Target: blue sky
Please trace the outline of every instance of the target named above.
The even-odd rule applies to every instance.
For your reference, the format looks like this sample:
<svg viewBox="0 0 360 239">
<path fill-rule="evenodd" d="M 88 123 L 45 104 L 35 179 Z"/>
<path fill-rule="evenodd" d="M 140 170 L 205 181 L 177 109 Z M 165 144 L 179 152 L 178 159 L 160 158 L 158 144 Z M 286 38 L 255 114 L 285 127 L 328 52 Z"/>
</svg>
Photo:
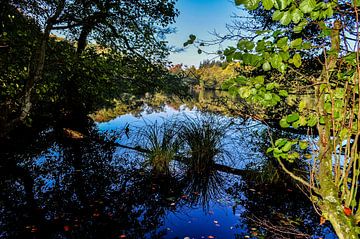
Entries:
<svg viewBox="0 0 360 239">
<path fill-rule="evenodd" d="M 222 33 L 226 32 L 225 28 L 226 24 L 231 22 L 231 16 L 239 10 L 235 6 L 233 0 L 178 0 L 176 6 L 180 12 L 180 16 L 178 16 L 177 21 L 173 26 L 176 27 L 177 32 L 168 36 L 167 39 L 170 45 L 180 48 L 187 39 L 190 34 L 196 35 L 198 39 L 208 40 L 213 38 L 209 32 L 212 32 L 214 29 L 218 32 Z M 204 54 L 199 55 L 194 47 L 190 47 L 183 52 L 179 53 L 172 53 L 169 58 L 174 64 L 182 63 L 189 66 L 192 65 L 198 66 L 202 60 L 215 57 Z M 216 51 L 217 47 L 210 49 Z"/>
</svg>

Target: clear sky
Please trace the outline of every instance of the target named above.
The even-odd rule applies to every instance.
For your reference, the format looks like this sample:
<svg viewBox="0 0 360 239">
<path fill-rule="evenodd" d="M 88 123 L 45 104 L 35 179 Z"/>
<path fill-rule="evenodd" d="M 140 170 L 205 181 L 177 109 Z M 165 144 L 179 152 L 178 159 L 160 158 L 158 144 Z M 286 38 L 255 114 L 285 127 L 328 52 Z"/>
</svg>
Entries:
<svg viewBox="0 0 360 239">
<path fill-rule="evenodd" d="M 225 28 L 226 24 L 231 22 L 231 16 L 240 9 L 235 8 L 234 0 L 178 0 L 176 7 L 180 12 L 180 16 L 178 16 L 176 24 L 172 25 L 176 28 L 177 32 L 168 36 L 167 39 L 170 45 L 180 48 L 183 47 L 183 43 L 186 42 L 190 34 L 196 35 L 198 39 L 208 40 L 214 38 L 210 33 L 215 29 L 218 32 L 222 33 L 226 32 Z M 182 63 L 188 66 L 193 65 L 198 66 L 202 60 L 215 57 L 204 54 L 199 55 L 194 47 L 190 47 L 183 52 L 179 53 L 171 53 L 169 59 L 175 64 Z M 212 50 L 216 50 L 214 47 Z"/>
</svg>

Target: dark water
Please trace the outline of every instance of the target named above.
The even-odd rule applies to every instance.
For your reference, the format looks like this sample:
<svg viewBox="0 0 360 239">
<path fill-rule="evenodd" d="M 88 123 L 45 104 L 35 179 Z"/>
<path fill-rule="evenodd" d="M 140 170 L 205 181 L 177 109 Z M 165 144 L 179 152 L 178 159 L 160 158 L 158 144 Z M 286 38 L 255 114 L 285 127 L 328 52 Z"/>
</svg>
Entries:
<svg viewBox="0 0 360 239">
<path fill-rule="evenodd" d="M 214 169 L 204 172 L 193 172 L 180 162 L 170 163 L 170 174 L 158 175 L 146 162 L 146 156 L 131 149 L 125 149 L 117 144 L 133 147 L 144 144 L 139 134 L 144 127 L 169 120 L 176 121 L 197 117 L 202 117 L 202 113 L 182 107 L 179 111 L 166 106 L 161 113 L 146 113 L 146 109 L 139 117 L 124 115 L 106 123 L 100 123 L 91 128 L 84 137 L 69 136 L 64 130 L 54 129 L 48 130 L 26 147 L 18 147 L 22 150 L 2 154 L 0 216 L 0 238 L 187 238 L 335 238 L 327 225 L 319 226 L 319 216 L 315 214 L 313 208 L 303 193 L 290 183 L 282 183 L 277 184 L 259 183 L 250 176 L 242 176 L 237 173 L 230 173 L 223 169 Z M 260 151 L 262 126 L 258 126 L 256 122 L 243 122 L 238 119 L 221 117 L 221 121 L 232 122 L 236 127 L 224 137 L 226 157 L 216 159 L 219 164 L 238 169 L 250 169 L 250 165 L 263 165 L 264 156 Z M 128 124 L 129 130 L 125 134 L 125 129 Z"/>
</svg>

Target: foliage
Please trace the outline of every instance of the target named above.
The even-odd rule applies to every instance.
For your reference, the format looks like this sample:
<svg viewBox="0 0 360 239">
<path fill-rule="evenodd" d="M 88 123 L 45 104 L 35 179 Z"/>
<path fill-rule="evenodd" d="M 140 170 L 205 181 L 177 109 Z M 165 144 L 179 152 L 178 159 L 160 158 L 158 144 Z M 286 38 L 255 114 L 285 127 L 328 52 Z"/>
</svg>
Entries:
<svg viewBox="0 0 360 239">
<path fill-rule="evenodd" d="M 358 238 L 359 229 L 357 224 L 360 220 L 358 189 L 359 161 L 358 151 L 359 125 L 359 100 L 358 91 L 360 82 L 358 73 L 359 69 L 358 45 L 353 43 L 358 41 L 358 34 L 353 40 L 345 35 L 350 35 L 359 30 L 357 26 L 358 10 L 356 2 L 347 3 L 335 1 L 326 2 L 311 0 L 293 1 L 289 0 L 279 1 L 268 0 L 258 1 L 247 0 L 235 2 L 251 10 L 257 9 L 261 1 L 263 8 L 272 13 L 272 20 L 286 27 L 281 30 L 269 31 L 259 31 L 255 43 L 247 39 L 241 39 L 236 47 L 230 47 L 223 52 L 228 61 L 240 61 L 257 69 L 257 77 L 240 76 L 227 84 L 235 88 L 231 91 L 251 103 L 266 107 L 274 107 L 288 95 L 288 90 L 285 82 L 292 84 L 306 80 L 311 83 L 306 87 L 312 88 L 312 95 L 317 105 L 307 105 L 304 101 L 298 100 L 298 107 L 280 120 L 280 126 L 284 128 L 315 127 L 319 136 L 316 140 L 310 137 L 308 141 L 284 138 L 277 139 L 269 150 L 288 174 L 308 189 L 312 201 L 323 218 L 332 224 L 339 238 Z M 302 177 L 291 171 L 284 165 L 283 160 L 291 161 L 300 160 L 300 154 L 293 150 L 296 147 L 313 150 L 310 163 L 312 167 L 307 177 Z M 314 62 L 316 55 L 323 67 L 315 70 L 307 67 L 302 67 L 303 63 L 309 60 Z M 309 39 L 301 34 L 306 27 L 312 25 L 317 25 L 318 31 L 313 31 Z M 357 21 L 346 26 L 346 19 L 341 16 L 345 12 Z M 306 58 L 307 54 L 312 49 L 318 50 L 312 51 L 312 58 Z M 318 45 L 314 39 L 322 39 L 322 44 Z M 297 38 L 288 37 L 298 33 Z M 341 30 L 346 34 L 340 34 Z"/>
<path fill-rule="evenodd" d="M 55 120 L 63 118 L 79 118 L 80 114 L 85 115 L 111 103 L 113 98 L 118 97 L 125 93 L 139 95 L 149 91 L 183 92 L 178 77 L 169 74 L 164 65 L 164 58 L 168 52 L 163 38 L 168 31 L 167 26 L 174 21 L 177 14 L 173 1 L 152 1 L 151 4 L 146 1 L 115 2 L 106 0 L 102 1 L 85 1 L 77 2 L 61 0 L 62 1 L 9 1 L 1 5 L 0 32 L 0 73 L 1 95 L 0 105 L 1 111 L 0 124 L 5 130 L 1 132 L 2 136 L 21 124 L 26 123 L 30 124 L 32 120 L 44 117 L 51 120 Z M 61 38 L 50 34 L 54 30 L 67 38 Z"/>
</svg>

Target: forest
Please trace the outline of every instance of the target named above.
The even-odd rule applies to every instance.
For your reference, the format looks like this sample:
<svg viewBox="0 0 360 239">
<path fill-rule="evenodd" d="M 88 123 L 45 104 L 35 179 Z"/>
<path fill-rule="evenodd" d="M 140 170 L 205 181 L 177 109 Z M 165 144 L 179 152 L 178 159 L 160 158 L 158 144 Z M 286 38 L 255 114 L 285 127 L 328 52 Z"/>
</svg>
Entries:
<svg viewBox="0 0 360 239">
<path fill-rule="evenodd" d="M 198 238 L 323 238 L 357 239 L 360 233 L 360 194 L 359 189 L 360 161 L 360 104 L 359 99 L 360 77 L 360 62 L 359 3 L 355 0 L 236 0 L 231 3 L 235 14 L 231 23 L 224 22 L 227 32 L 221 34 L 214 31 L 209 39 L 203 39 L 194 33 L 180 37 L 185 39 L 178 50 L 168 42 L 169 35 L 177 34 L 174 26 L 181 16 L 185 2 L 170 0 L 4 0 L 0 6 L 0 238 Z M 197 66 L 171 62 L 168 58 L 183 51 L 206 57 Z M 204 1 L 202 6 L 216 4 Z"/>
</svg>

